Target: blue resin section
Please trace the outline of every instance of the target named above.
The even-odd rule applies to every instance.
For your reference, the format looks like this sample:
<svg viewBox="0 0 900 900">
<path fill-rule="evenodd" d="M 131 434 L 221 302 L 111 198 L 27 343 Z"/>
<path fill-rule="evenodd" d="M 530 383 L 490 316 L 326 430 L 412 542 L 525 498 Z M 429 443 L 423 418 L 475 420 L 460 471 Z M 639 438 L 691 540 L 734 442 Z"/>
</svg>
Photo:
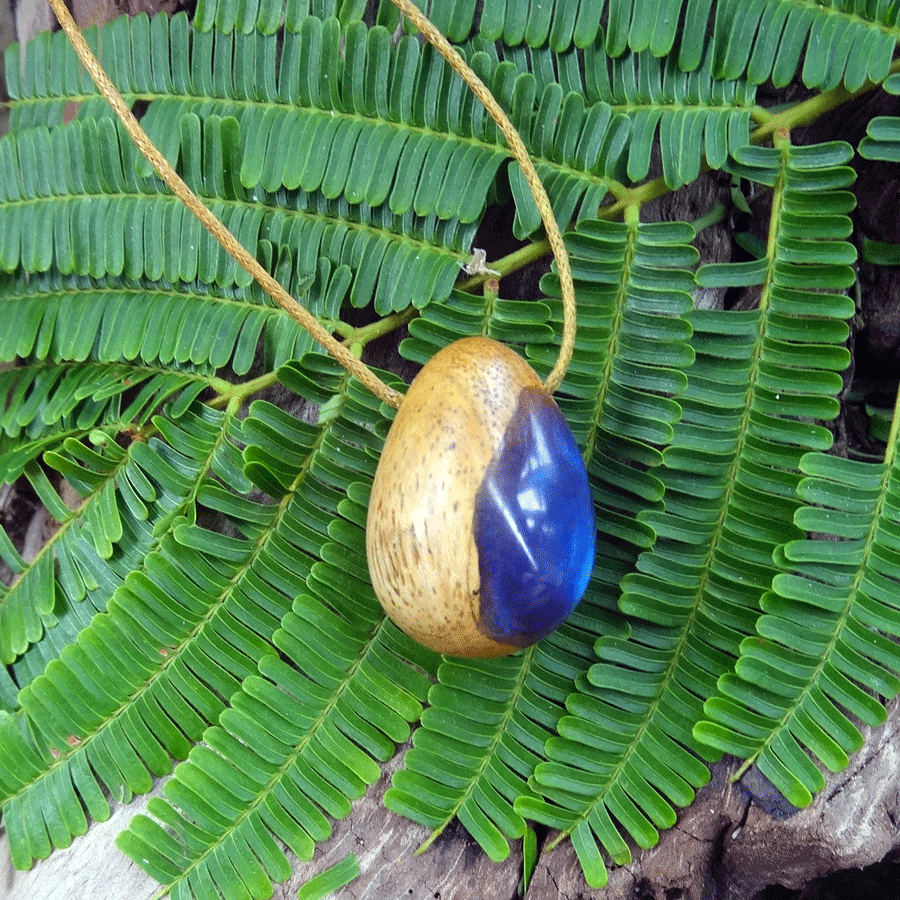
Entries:
<svg viewBox="0 0 900 900">
<path fill-rule="evenodd" d="M 557 406 L 544 390 L 526 387 L 520 394 L 514 414 L 476 495 L 473 527 L 481 578 L 480 600 L 481 630 L 496 640 L 524 648 L 554 630 L 569 615 L 585 591 L 593 565 L 595 550 L 594 514 L 586 471 L 577 445 Z"/>
</svg>

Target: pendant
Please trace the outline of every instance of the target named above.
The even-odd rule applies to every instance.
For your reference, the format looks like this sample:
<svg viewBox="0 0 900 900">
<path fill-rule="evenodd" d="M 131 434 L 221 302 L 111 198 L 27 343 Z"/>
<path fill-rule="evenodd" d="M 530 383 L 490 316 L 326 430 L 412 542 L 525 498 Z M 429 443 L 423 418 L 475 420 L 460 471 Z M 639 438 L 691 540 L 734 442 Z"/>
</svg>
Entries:
<svg viewBox="0 0 900 900">
<path fill-rule="evenodd" d="M 367 558 L 374 589 L 387 615 L 408 635 L 433 650 L 459 657 L 502 656 L 535 643 L 563 623 L 583 595 L 590 577 L 595 551 L 594 513 L 587 476 L 578 447 L 562 415 L 533 369 L 512 350 L 488 338 L 464 338 L 444 348 L 425 365 L 406 393 L 387 438 L 375 476 L 367 519 Z"/>
</svg>

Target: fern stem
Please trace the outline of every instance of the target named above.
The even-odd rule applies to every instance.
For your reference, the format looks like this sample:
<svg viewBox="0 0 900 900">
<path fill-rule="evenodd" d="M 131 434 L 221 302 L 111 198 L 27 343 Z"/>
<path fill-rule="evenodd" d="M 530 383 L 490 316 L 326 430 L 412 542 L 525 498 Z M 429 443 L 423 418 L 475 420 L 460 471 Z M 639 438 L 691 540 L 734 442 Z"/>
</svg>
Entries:
<svg viewBox="0 0 900 900">
<path fill-rule="evenodd" d="M 419 315 L 419 310 L 413 307 L 387 316 L 369 325 L 348 329 L 344 335 L 344 343 L 348 346 L 357 346 L 364 347 L 369 343 L 398 329 Z"/>
<path fill-rule="evenodd" d="M 344 339 L 347 344 L 347 339 L 353 336 L 357 332 L 355 328 L 339 319 L 332 319 L 328 320 L 323 320 L 323 325 L 327 327 L 329 331 L 338 334 Z"/>
<path fill-rule="evenodd" d="M 842 85 L 837 86 L 773 114 L 751 133 L 750 138 L 751 142 L 757 144 L 769 139 L 780 129 L 790 129 L 810 124 L 827 112 L 848 101 L 881 86 L 868 80 L 863 86 L 854 91 L 850 91 Z M 900 59 L 896 59 L 890 67 L 889 74 L 900 72 Z"/>
<path fill-rule="evenodd" d="M 673 191 L 666 182 L 664 176 L 659 177 L 624 192 L 621 198 L 614 203 L 604 207 L 598 213 L 599 218 L 615 220 L 622 216 L 627 208 L 633 206 L 639 206 Z M 700 167 L 700 175 L 710 170 L 704 159 Z"/>
<path fill-rule="evenodd" d="M 210 407 L 219 409 L 230 408 L 233 403 L 240 405 L 250 396 L 270 386 L 277 381 L 276 373 L 272 372 L 239 384 L 224 383 L 224 389 L 217 389 L 218 396 L 207 403 Z"/>
<path fill-rule="evenodd" d="M 721 222 L 726 218 L 728 211 L 727 207 L 723 204 L 717 204 L 704 214 L 696 219 L 691 223 L 696 233 L 698 233 L 705 229 Z"/>
<path fill-rule="evenodd" d="M 771 120 L 774 114 L 772 111 L 761 106 L 758 105 L 753 107 L 751 114 L 752 119 L 758 123 L 763 124 Z"/>
</svg>

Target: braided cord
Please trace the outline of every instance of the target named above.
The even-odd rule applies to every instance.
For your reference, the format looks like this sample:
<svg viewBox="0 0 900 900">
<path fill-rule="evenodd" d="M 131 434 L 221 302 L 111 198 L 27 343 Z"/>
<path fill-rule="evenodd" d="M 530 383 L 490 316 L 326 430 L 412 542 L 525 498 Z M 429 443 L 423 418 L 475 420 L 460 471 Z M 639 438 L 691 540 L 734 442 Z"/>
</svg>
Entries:
<svg viewBox="0 0 900 900">
<path fill-rule="evenodd" d="M 50 0 L 51 6 L 76 53 L 100 91 L 109 103 L 138 148 L 171 190 L 220 244 L 260 285 L 273 300 L 292 317 L 345 368 L 361 381 L 371 392 L 390 405 L 398 407 L 403 396 L 381 380 L 345 346 L 336 339 L 275 280 L 185 183 L 143 130 L 85 41 L 63 0 Z"/>
<path fill-rule="evenodd" d="M 546 191 L 542 184 L 525 145 L 509 118 L 488 89 L 448 40 L 410 0 L 391 0 L 395 5 L 441 54 L 466 83 L 501 130 L 507 143 L 522 171 L 539 211 L 557 267 L 561 287 L 563 307 L 563 331 L 560 351 L 555 366 L 544 383 L 551 394 L 556 390 L 564 377 L 573 353 L 576 327 L 576 313 L 573 283 L 568 255 Z"/>
<path fill-rule="evenodd" d="M 395 408 L 399 407 L 403 395 L 388 385 L 329 332 L 274 279 L 186 184 L 150 139 L 126 104 L 84 39 L 63 0 L 50 0 L 50 4 L 78 57 L 140 151 L 169 188 L 241 267 L 245 269 L 277 304 L 290 315 L 331 355 L 377 397 Z M 392 0 L 464 80 L 502 131 L 509 147 L 520 166 L 540 212 L 557 265 L 563 296 L 563 335 L 558 359 L 545 384 L 551 393 L 557 389 L 564 376 L 572 354 L 575 332 L 575 310 L 574 291 L 567 253 L 548 198 L 521 137 L 487 88 L 447 40 L 410 0 Z"/>
</svg>

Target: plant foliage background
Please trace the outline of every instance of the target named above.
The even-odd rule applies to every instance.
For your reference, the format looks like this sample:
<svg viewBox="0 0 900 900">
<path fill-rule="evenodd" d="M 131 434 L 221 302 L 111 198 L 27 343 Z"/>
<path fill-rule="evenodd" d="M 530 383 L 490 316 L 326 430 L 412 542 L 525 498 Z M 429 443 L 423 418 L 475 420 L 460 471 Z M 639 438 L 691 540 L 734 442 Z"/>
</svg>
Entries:
<svg viewBox="0 0 900 900">
<path fill-rule="evenodd" d="M 900 685 L 900 512 L 896 427 L 881 417 L 882 456 L 851 460 L 828 454 L 851 360 L 847 344 L 855 311 L 854 159 L 900 159 L 900 118 L 874 117 L 862 142 L 800 145 L 792 131 L 858 92 L 896 92 L 897 5 L 881 0 L 628 0 L 485 3 L 433 0 L 426 9 L 507 109 L 533 155 L 566 236 L 576 276 L 579 327 L 574 360 L 557 398 L 585 454 L 596 505 L 599 548 L 589 591 L 569 622 L 534 648 L 493 662 L 440 659 L 409 641 L 383 618 L 366 575 L 363 529 L 368 491 L 391 413 L 326 357 L 236 267 L 152 175 L 58 33 L 6 53 L 11 133 L 0 141 L 0 299 L 9 327 L 0 337 L 0 460 L 2 482 L 26 479 L 60 527 L 30 563 L 0 530 L 0 555 L 16 576 L 0 597 L 0 799 L 16 866 L 30 867 L 177 766 L 162 795 L 118 837 L 118 846 L 176 897 L 264 897 L 291 872 L 285 848 L 307 859 L 414 730 L 413 743 L 384 800 L 388 808 L 439 831 L 457 817 L 491 858 L 502 860 L 531 820 L 571 841 L 591 887 L 673 824 L 723 752 L 756 764 L 793 805 L 803 806 L 862 744 L 859 723 L 878 724 Z M 485 333 L 514 346 L 544 375 L 556 358 L 562 317 L 554 275 L 542 279 L 543 299 L 529 302 L 454 287 L 487 209 L 511 201 L 523 250 L 498 262 L 505 274 L 545 252 L 537 210 L 495 126 L 441 58 L 409 32 L 389 3 L 200 0 L 194 16 L 120 19 L 89 35 L 105 67 L 184 178 L 295 296 L 354 347 L 410 323 L 400 354 L 417 363 L 460 336 Z M 641 221 L 644 203 L 697 180 L 707 168 L 732 177 L 736 197 L 766 198 L 739 260 L 698 266 L 696 223 Z M 746 289 L 755 302 L 725 309 L 693 309 L 696 287 Z M 319 409 L 301 416 L 254 396 L 276 383 Z M 757 91 L 801 79 L 805 99 L 768 109 Z M 60 500 L 60 477 L 79 493 L 74 510 Z M 895 264 L 894 247 L 872 245 L 873 259 Z"/>
</svg>

